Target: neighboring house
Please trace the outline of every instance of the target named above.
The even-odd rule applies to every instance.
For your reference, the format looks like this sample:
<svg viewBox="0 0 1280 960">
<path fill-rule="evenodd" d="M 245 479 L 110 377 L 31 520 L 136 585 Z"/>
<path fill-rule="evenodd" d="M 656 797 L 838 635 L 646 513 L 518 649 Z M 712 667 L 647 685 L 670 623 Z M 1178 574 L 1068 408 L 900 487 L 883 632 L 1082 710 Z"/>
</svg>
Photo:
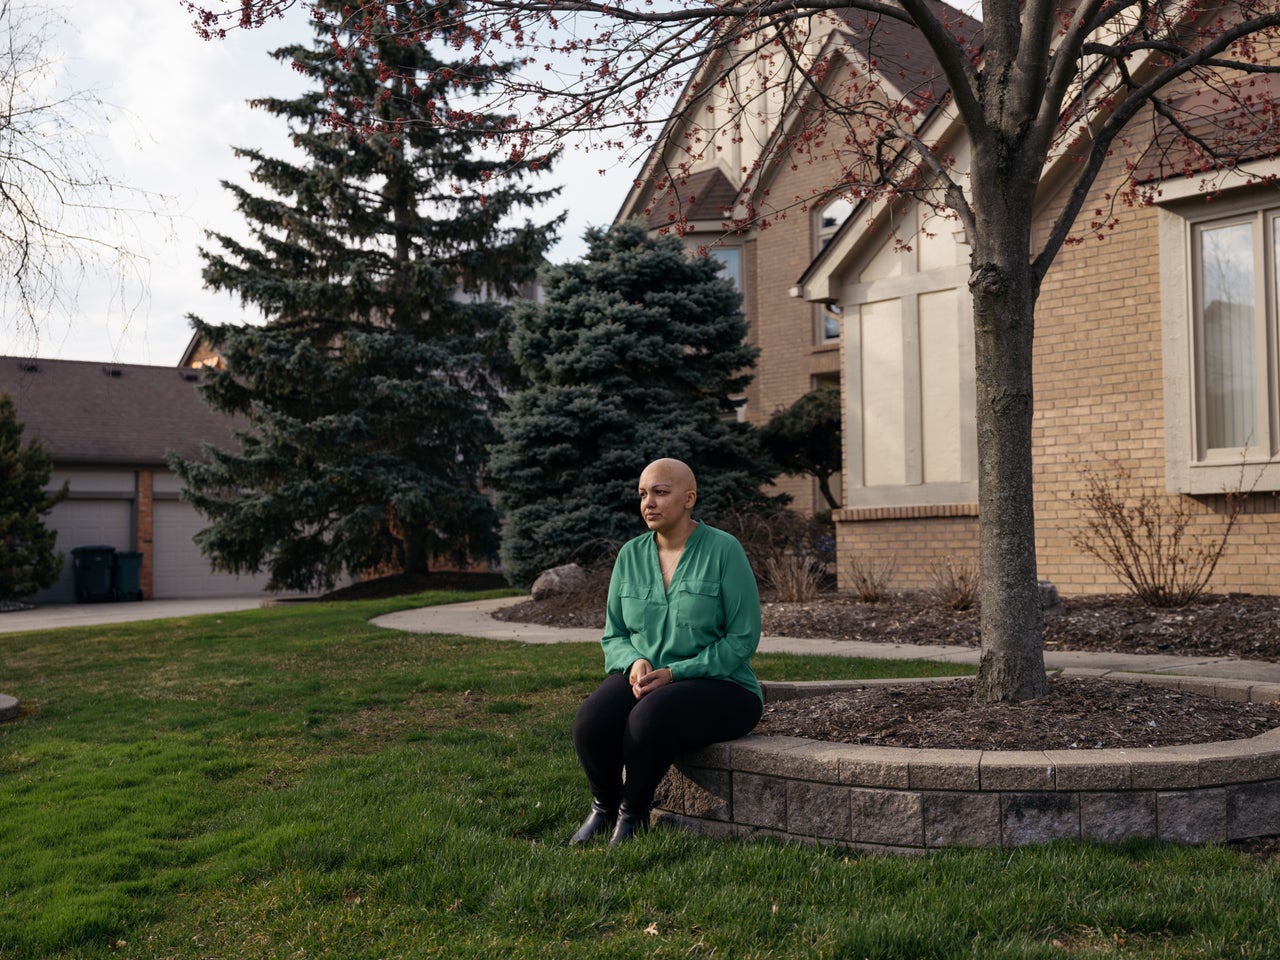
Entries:
<svg viewBox="0 0 1280 960">
<path fill-rule="evenodd" d="M 1163 151 L 1164 169 L 1144 159 L 1146 143 L 1113 154 L 1084 209 L 1108 206 L 1136 163 L 1140 178 L 1161 185 L 1156 204 L 1123 209 L 1116 229 L 1062 249 L 1042 288 L 1037 312 L 1034 445 L 1039 572 L 1067 593 L 1114 592 L 1122 587 L 1102 564 L 1072 544 L 1085 522 L 1083 471 L 1127 472 L 1126 495 L 1166 497 L 1197 515 L 1193 532 L 1221 530 L 1227 491 L 1252 491 L 1209 589 L 1220 592 L 1280 593 L 1280 271 L 1280 195 L 1274 186 L 1239 187 L 1226 177 L 1221 194 L 1206 204 L 1201 177 L 1189 178 Z M 869 555 L 896 557 L 898 587 L 928 587 L 940 561 L 976 560 L 978 512 L 973 344 L 967 239 L 957 225 L 908 200 L 800 206 L 741 236 L 725 232 L 737 203 L 767 194 L 779 205 L 832 181 L 832 167 L 800 161 L 766 164 L 714 150 L 691 152 L 689 130 L 672 128 L 650 158 L 647 177 L 624 204 L 621 216 L 645 215 L 653 230 L 682 224 L 689 246 L 723 242 L 710 251 L 737 265 L 754 341 L 762 350 L 746 416 L 757 424 L 817 383 L 839 379 L 844 403 L 842 509 L 836 512 L 840 583 L 848 583 L 853 562 Z M 969 163 L 964 129 L 943 110 L 925 118 L 925 140 L 942 139 L 963 171 Z M 1035 215 L 1045 229 L 1060 203 L 1052 168 L 1046 172 Z M 739 141 L 736 150 L 774 143 L 788 120 L 778 116 L 775 129 Z M 793 482 L 784 481 L 801 509 L 818 501 Z M 1257 159 L 1248 167 L 1280 177 L 1280 161 Z M 836 29 L 832 40 L 850 46 L 849 68 L 857 70 L 856 43 Z"/>
<path fill-rule="evenodd" d="M 725 272 L 739 287 L 750 328 L 749 340 L 760 349 L 754 380 L 746 392 L 739 416 L 758 426 L 817 386 L 839 386 L 842 378 L 842 320 L 836 304 L 808 302 L 793 295 L 791 288 L 850 215 L 853 204 L 841 195 L 813 201 L 814 194 L 839 179 L 840 158 L 808 156 L 794 158 L 776 146 L 789 132 L 788 118 L 768 111 L 767 103 L 740 124 L 711 131 L 699 130 L 688 117 L 724 116 L 732 111 L 714 105 L 669 125 L 622 206 L 616 219 L 643 218 L 652 230 L 678 231 L 691 251 L 702 249 L 725 263 Z M 814 18 L 808 52 L 833 58 L 832 75 L 868 76 L 873 54 L 866 14 L 837 9 L 829 19 Z M 887 72 L 883 83 L 891 96 L 906 97 L 912 91 L 930 93 L 933 56 L 913 31 L 890 21 L 875 28 L 874 44 L 893 44 L 900 53 L 895 61 L 913 64 L 899 75 Z M 777 490 L 792 495 L 794 508 L 806 515 L 827 507 L 812 477 L 778 477 Z M 709 83 L 708 99 L 727 98 L 726 90 L 749 88 L 756 65 L 745 60 L 738 68 L 746 78 L 739 83 Z M 760 215 L 758 221 L 743 231 L 732 226 L 746 208 Z M 710 57 L 694 82 L 700 83 L 722 66 Z M 950 11 L 955 22 L 981 26 L 958 11 Z M 841 490 L 841 477 L 835 476 L 831 487 Z"/>
<path fill-rule="evenodd" d="M 38 602 L 71 602 L 75 599 L 71 549 L 81 546 L 105 545 L 142 554 L 141 587 L 145 599 L 256 594 L 264 589 L 267 575 L 240 577 L 213 571 L 191 538 L 207 524 L 191 505 L 181 500 L 178 480 L 167 468 L 165 456 L 170 449 L 188 457 L 200 456 L 202 444 L 231 445 L 233 420 L 208 408 L 197 393 L 201 374 L 192 368 L 0 357 L 0 391 L 11 395 L 26 440 L 39 439 L 54 460 L 53 488 L 69 480 L 69 497 L 54 508 L 45 523 L 57 532 L 57 548 L 67 556 L 58 584 L 36 595 Z"/>
</svg>

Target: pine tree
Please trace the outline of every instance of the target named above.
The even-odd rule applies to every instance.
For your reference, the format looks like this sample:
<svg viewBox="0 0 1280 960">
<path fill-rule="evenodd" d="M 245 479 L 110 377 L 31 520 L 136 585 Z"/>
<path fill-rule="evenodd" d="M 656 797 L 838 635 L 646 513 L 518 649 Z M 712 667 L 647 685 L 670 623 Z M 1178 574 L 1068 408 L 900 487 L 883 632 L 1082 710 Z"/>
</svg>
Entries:
<svg viewBox="0 0 1280 960">
<path fill-rule="evenodd" d="M 45 527 L 41 518 L 68 495 L 68 483 L 53 493 L 45 489 L 52 475 L 52 460 L 41 444 L 34 440 L 22 445 L 23 425 L 18 421 L 12 399 L 6 394 L 0 393 L 0 602 L 18 600 L 50 586 L 56 581 L 63 565 L 63 554 L 55 552 L 56 532 Z"/>
<path fill-rule="evenodd" d="M 315 81 L 315 89 L 295 99 L 261 99 L 252 104 L 284 119 L 304 160 L 293 162 L 242 149 L 264 194 L 226 183 L 253 233 L 249 244 L 218 234 L 219 252 L 203 251 L 207 285 L 233 294 L 262 313 L 266 325 L 214 326 L 192 317 L 193 326 L 226 360 L 226 371 L 214 372 L 203 393 L 214 408 L 248 419 L 237 450 L 207 450 L 207 460 L 173 461 L 191 500 L 210 522 L 196 539 L 217 568 L 237 572 L 269 570 L 273 589 L 328 587 L 345 571 L 357 574 L 394 567 L 424 573 L 432 557 L 464 562 L 496 554 L 496 512 L 480 484 L 506 377 L 510 371 L 504 301 L 532 280 L 560 220 L 535 226 L 524 212 L 555 195 L 526 184 L 547 157 L 515 163 L 482 157 L 486 134 L 506 119 L 478 114 L 467 133 L 435 122 L 465 78 L 462 94 L 481 90 L 506 66 L 441 62 L 427 45 L 380 39 L 376 54 L 354 42 L 336 59 L 329 27 L 318 24 L 315 45 L 286 47 L 272 54 Z M 358 131 L 329 123 L 330 115 L 373 103 L 383 122 Z"/>
<path fill-rule="evenodd" d="M 501 556 L 507 578 L 526 585 L 544 568 L 581 558 L 592 544 L 623 541 L 643 531 L 635 498 L 639 472 L 651 460 L 669 455 L 689 463 L 698 478 L 699 504 L 694 516 L 715 523 L 717 515 L 759 504 L 772 472 L 749 425 L 737 422 L 735 399 L 749 384 L 757 350 L 746 343 L 747 325 L 740 311 L 740 297 L 713 258 L 691 257 L 676 237 L 649 238 L 642 224 L 628 223 L 586 233 L 589 250 L 584 260 L 544 270 L 545 302 L 520 304 L 514 312 L 512 352 L 529 384 L 509 398 L 509 408 L 497 422 L 503 439 L 492 451 L 491 470 L 504 514 Z"/>
</svg>

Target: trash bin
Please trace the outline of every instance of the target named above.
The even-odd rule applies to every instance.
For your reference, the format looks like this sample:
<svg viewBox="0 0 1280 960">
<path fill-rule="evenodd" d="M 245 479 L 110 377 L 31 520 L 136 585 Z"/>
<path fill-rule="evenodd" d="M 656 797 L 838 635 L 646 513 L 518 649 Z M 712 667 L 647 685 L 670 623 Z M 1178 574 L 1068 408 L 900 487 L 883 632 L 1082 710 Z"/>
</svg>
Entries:
<svg viewBox="0 0 1280 960">
<path fill-rule="evenodd" d="M 114 596 L 112 587 L 114 547 L 101 545 L 75 547 L 71 552 L 72 556 L 75 592 L 77 602 L 93 602 L 114 600 Z"/>
<path fill-rule="evenodd" d="M 112 587 L 115 599 L 119 601 L 138 600 L 143 599 L 140 583 L 141 579 L 142 553 L 133 551 L 117 551 L 114 555 Z"/>
</svg>

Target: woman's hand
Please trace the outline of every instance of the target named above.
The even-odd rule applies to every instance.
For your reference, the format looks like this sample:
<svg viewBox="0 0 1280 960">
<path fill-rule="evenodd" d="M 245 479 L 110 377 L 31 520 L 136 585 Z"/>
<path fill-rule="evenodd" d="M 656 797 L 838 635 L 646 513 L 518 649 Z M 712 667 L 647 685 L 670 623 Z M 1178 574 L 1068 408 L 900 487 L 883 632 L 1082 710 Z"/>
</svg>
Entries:
<svg viewBox="0 0 1280 960">
<path fill-rule="evenodd" d="M 633 693 L 637 700 L 649 693 L 673 681 L 672 671 L 668 668 L 653 669 L 651 664 L 646 660 L 641 659 L 632 664 L 629 676 Z"/>
</svg>

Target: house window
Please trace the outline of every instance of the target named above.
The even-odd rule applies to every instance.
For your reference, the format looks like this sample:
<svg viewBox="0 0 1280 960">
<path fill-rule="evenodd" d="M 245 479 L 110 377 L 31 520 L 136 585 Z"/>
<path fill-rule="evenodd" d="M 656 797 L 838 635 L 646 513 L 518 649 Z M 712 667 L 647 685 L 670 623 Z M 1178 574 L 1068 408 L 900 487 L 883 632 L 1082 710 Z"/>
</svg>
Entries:
<svg viewBox="0 0 1280 960">
<path fill-rule="evenodd" d="M 816 215 L 815 231 L 814 256 L 821 252 L 831 241 L 844 222 L 853 212 L 853 203 L 847 199 L 838 197 L 821 208 Z M 832 343 L 840 339 L 842 320 L 842 310 L 838 304 L 818 303 L 814 305 L 815 333 L 816 344 Z"/>
<path fill-rule="evenodd" d="M 708 255 L 722 264 L 721 275 L 732 282 L 736 290 L 742 291 L 741 264 L 741 250 L 736 247 L 717 247 L 709 248 Z"/>
<path fill-rule="evenodd" d="M 1161 212 L 1162 293 L 1166 382 L 1166 469 L 1169 488 L 1177 492 L 1211 494 L 1246 486 L 1259 490 L 1280 489 L 1280 386 L 1277 368 L 1277 278 L 1280 274 L 1280 205 L 1261 205 L 1248 194 L 1168 208 Z"/>
<path fill-rule="evenodd" d="M 1194 308 L 1196 351 L 1196 391 L 1198 450 L 1201 459 L 1217 451 L 1243 451 L 1260 444 L 1260 427 L 1265 419 L 1265 391 L 1260 397 L 1259 386 L 1266 378 L 1265 364 L 1260 372 L 1258 363 L 1265 358 L 1265 351 L 1259 349 L 1259 340 L 1265 343 L 1266 320 L 1265 299 L 1257 294 L 1261 277 L 1268 272 L 1262 258 L 1264 245 L 1274 249 L 1275 217 L 1267 217 L 1272 233 L 1271 244 L 1263 244 L 1263 215 L 1242 221 L 1196 225 L 1193 235 L 1195 271 Z M 1274 278 L 1274 251 L 1269 272 Z"/>
</svg>

